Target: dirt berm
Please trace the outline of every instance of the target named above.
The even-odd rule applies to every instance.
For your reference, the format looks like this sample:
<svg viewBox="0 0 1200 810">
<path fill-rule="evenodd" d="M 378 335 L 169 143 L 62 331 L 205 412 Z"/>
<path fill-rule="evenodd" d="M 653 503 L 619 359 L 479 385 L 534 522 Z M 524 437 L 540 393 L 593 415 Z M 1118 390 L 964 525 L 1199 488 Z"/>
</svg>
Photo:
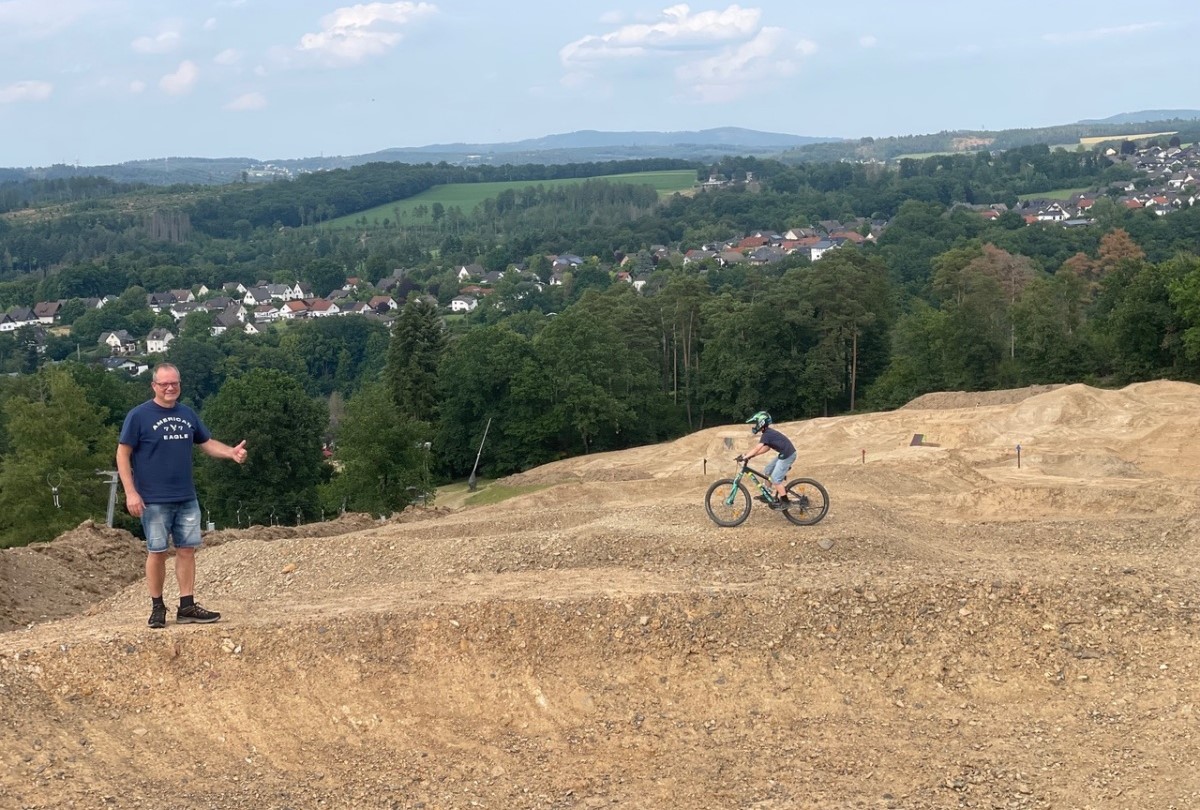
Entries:
<svg viewBox="0 0 1200 810">
<path fill-rule="evenodd" d="M 1200 737 L 1197 714 L 1200 489 L 1200 386 L 1158 381 L 1109 392 L 1078 385 L 1010 392 L 1003 396 L 938 395 L 893 412 L 783 424 L 801 451 L 795 473 L 824 481 L 833 506 L 823 523 L 801 529 L 761 506 L 737 529 L 718 529 L 703 512 L 702 494 L 753 439 L 743 425 L 709 429 L 663 445 L 558 462 L 505 482 L 553 485 L 488 507 L 442 505 L 381 522 L 358 516 L 312 527 L 217 532 L 200 557 L 198 591 L 202 603 L 225 614 L 220 623 L 148 629 L 139 546 L 129 535 L 87 525 L 49 544 L 0 557 L 0 808 L 363 809 L 388 808 L 1200 808 Z"/>
</svg>

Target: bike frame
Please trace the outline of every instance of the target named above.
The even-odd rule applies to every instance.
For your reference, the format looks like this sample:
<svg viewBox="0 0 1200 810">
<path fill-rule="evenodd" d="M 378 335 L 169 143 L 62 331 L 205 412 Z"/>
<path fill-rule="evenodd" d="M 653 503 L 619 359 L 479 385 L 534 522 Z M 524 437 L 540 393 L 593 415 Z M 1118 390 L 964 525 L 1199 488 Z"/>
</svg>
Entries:
<svg viewBox="0 0 1200 810">
<path fill-rule="evenodd" d="M 766 472 L 750 467 L 747 460 L 742 459 L 737 474 L 733 477 L 734 485 L 725 501 L 727 505 L 732 505 L 737 493 L 737 487 L 744 477 L 749 476 L 758 487 L 762 494 L 771 502 L 778 500 L 772 486 L 768 486 L 770 479 Z"/>
</svg>

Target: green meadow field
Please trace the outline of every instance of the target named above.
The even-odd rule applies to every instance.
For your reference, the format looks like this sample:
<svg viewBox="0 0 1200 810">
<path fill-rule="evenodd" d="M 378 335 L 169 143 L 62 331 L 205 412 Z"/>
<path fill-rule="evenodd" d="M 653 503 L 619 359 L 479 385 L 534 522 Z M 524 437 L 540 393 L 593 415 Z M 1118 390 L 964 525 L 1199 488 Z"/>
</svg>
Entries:
<svg viewBox="0 0 1200 810">
<path fill-rule="evenodd" d="M 601 180 L 617 183 L 653 186 L 661 197 L 692 190 L 696 182 L 696 172 L 691 169 L 609 175 L 587 178 L 572 178 L 537 181 L 511 181 L 451 184 L 437 186 L 412 197 L 395 201 L 331 220 L 318 226 L 332 229 L 362 227 L 362 218 L 366 218 L 367 226 L 381 227 L 385 219 L 392 224 L 419 224 L 430 221 L 429 210 L 434 203 L 440 203 L 446 208 L 457 207 L 467 214 L 484 201 L 510 189 L 516 191 L 532 186 L 554 187 L 579 184 L 591 180 Z M 423 206 L 426 213 L 422 216 L 417 209 Z"/>
<path fill-rule="evenodd" d="M 1076 188 L 1058 189 L 1049 191 L 1024 194 L 1018 195 L 1018 199 L 1024 201 L 1034 199 L 1041 200 L 1045 199 L 1052 200 L 1066 200 L 1078 193 L 1082 193 L 1090 190 L 1089 186 Z"/>
</svg>

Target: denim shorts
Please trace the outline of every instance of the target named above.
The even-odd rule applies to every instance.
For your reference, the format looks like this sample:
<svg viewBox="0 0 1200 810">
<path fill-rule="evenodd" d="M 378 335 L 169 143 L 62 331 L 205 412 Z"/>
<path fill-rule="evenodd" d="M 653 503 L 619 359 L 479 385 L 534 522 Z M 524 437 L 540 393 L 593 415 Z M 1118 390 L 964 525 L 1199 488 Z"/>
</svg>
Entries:
<svg viewBox="0 0 1200 810">
<path fill-rule="evenodd" d="M 797 457 L 795 452 L 786 457 L 782 456 L 778 456 L 765 466 L 764 471 L 770 478 L 773 483 L 778 484 L 784 483 L 786 477 Z"/>
<path fill-rule="evenodd" d="M 201 530 L 201 514 L 198 501 L 193 499 L 181 502 L 145 504 L 141 520 L 146 539 L 147 550 L 155 554 L 168 551 L 168 535 L 176 548 L 198 548 L 202 545 Z"/>
</svg>

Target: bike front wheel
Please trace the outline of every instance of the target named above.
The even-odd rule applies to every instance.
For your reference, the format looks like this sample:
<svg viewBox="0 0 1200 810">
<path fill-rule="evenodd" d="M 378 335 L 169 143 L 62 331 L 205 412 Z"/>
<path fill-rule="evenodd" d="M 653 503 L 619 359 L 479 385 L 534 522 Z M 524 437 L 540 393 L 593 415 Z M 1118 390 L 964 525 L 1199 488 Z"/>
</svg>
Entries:
<svg viewBox="0 0 1200 810">
<path fill-rule="evenodd" d="M 735 527 L 744 522 L 750 514 L 751 500 L 749 492 L 744 485 L 732 479 L 722 479 L 713 483 L 706 493 L 705 506 L 708 515 L 717 525 L 725 527 Z"/>
<path fill-rule="evenodd" d="M 791 506 L 783 512 L 785 517 L 794 524 L 808 526 L 820 522 L 827 514 L 829 507 L 829 496 L 824 486 L 813 479 L 801 478 L 789 482 L 786 488 Z"/>
</svg>

